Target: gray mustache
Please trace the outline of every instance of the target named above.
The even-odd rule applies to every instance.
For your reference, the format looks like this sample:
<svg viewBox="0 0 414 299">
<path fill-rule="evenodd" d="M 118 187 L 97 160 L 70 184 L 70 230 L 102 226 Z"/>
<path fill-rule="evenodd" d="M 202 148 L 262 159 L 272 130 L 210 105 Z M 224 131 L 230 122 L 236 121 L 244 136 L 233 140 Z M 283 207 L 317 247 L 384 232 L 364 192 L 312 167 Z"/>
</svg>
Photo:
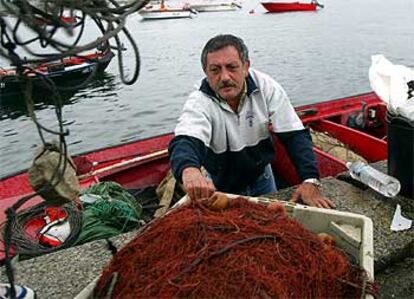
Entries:
<svg viewBox="0 0 414 299">
<path fill-rule="evenodd" d="M 225 82 L 220 82 L 218 86 L 219 89 L 229 87 L 237 87 L 236 83 L 235 83 L 232 81 L 227 81 Z"/>
</svg>

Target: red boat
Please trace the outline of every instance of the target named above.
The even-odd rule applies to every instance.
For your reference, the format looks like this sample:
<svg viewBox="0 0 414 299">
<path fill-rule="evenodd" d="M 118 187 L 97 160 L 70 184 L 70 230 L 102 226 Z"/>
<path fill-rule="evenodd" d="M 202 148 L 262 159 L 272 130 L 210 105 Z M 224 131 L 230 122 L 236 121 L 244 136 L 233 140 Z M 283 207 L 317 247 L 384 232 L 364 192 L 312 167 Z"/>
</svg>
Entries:
<svg viewBox="0 0 414 299">
<path fill-rule="evenodd" d="M 326 132 L 340 141 L 349 149 L 363 157 L 369 162 L 374 162 L 387 159 L 386 127 L 385 118 L 387 107 L 377 96 L 374 92 L 303 106 L 296 109 L 304 124 L 319 132 Z M 158 185 L 169 169 L 169 163 L 167 147 L 174 135 L 170 133 L 112 147 L 97 150 L 77 156 L 74 160 L 78 167 L 78 175 L 83 189 L 99 181 L 114 181 L 129 189 L 137 189 Z M 26 172 L 21 172 L 0 179 L 0 224 L 5 220 L 5 210 L 22 197 L 32 193 L 33 191 L 28 182 L 28 176 Z M 277 154 L 272 164 L 276 177 L 280 178 L 289 185 L 297 185 L 300 181 L 282 145 L 274 138 Z M 334 176 L 346 170 L 345 161 L 331 155 L 315 147 L 315 151 L 319 165 L 321 177 Z M 42 201 L 41 197 L 36 197 L 27 202 L 24 207 L 32 206 Z M 0 261 L 4 258 L 0 253 Z"/>
<path fill-rule="evenodd" d="M 323 5 L 319 4 L 317 1 L 313 1 L 309 3 L 295 2 L 261 2 L 261 3 L 268 12 L 273 13 L 289 12 L 296 11 L 314 11 L 319 7 L 323 7 Z"/>
<path fill-rule="evenodd" d="M 58 16 L 56 19 L 56 23 L 55 25 L 62 25 L 60 24 L 69 25 L 75 25 L 77 24 L 79 19 L 81 19 L 80 17 L 76 16 Z M 51 18 L 36 17 L 35 20 L 36 24 L 39 25 L 54 25 L 52 21 L 51 22 Z M 58 23 L 60 22 L 61 24 Z"/>
<path fill-rule="evenodd" d="M 81 82 L 94 71 L 101 72 L 107 67 L 114 55 L 110 49 L 103 49 L 87 54 L 69 57 L 63 59 L 59 61 L 55 61 L 36 65 L 32 64 L 23 64 L 23 76 L 30 78 L 32 81 L 34 92 L 44 91 L 48 91 L 48 85 L 44 79 L 46 77 L 50 79 L 59 86 L 62 82 L 65 86 L 72 81 Z M 24 78 L 17 73 L 15 67 L 7 68 L 2 68 L 0 65 L 0 97 L 7 97 L 22 93 L 22 83 Z"/>
</svg>

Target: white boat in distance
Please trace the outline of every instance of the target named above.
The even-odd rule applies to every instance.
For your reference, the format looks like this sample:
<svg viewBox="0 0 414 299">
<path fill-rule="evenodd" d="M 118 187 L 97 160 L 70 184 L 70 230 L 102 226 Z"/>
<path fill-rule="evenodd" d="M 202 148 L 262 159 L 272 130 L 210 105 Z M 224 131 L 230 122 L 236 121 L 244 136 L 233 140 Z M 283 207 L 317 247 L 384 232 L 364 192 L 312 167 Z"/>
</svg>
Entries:
<svg viewBox="0 0 414 299">
<path fill-rule="evenodd" d="M 151 20 L 170 19 L 187 18 L 191 18 L 193 13 L 195 13 L 193 9 L 186 5 L 179 7 L 167 7 L 164 3 L 164 1 L 161 1 L 160 5 L 148 5 L 139 11 L 139 13 L 144 20 Z"/>
<path fill-rule="evenodd" d="M 172 9 L 167 11 L 157 10 L 141 10 L 139 13 L 145 21 L 146 20 L 153 20 L 166 19 L 187 18 L 191 18 L 192 11 L 188 10 Z"/>
<path fill-rule="evenodd" d="M 205 1 L 201 1 L 193 3 L 187 3 L 190 7 L 198 12 L 208 12 L 229 11 L 233 11 L 242 8 L 241 2 L 239 3 L 226 1 L 228 2 L 213 0 L 208 1 L 206 0 Z"/>
</svg>

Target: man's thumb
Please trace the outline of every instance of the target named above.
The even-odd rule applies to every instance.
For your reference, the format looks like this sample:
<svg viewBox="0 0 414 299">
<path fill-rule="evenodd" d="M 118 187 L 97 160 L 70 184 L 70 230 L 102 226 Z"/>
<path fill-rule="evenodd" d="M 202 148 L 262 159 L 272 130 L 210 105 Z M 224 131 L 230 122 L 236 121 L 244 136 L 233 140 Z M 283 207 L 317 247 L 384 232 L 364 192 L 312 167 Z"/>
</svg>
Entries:
<svg viewBox="0 0 414 299">
<path fill-rule="evenodd" d="M 295 191 L 292 195 L 289 201 L 294 202 L 298 202 L 300 196 L 300 192 L 299 194 L 298 190 L 295 190 Z"/>
</svg>

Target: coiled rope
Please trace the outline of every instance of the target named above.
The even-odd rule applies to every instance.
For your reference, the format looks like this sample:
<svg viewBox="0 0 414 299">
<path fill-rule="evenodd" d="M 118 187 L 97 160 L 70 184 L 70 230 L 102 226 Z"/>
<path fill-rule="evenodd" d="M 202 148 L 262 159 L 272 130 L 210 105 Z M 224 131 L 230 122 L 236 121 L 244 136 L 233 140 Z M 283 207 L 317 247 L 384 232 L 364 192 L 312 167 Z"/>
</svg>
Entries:
<svg viewBox="0 0 414 299">
<path fill-rule="evenodd" d="M 120 76 L 123 83 L 130 85 L 136 82 L 139 76 L 140 62 L 138 48 L 126 27 L 126 18 L 143 7 L 150 0 L 139 0 L 124 4 L 120 4 L 115 0 L 45 0 L 32 4 L 34 1 L 22 0 L 17 1 L 1 0 L 1 5 L 7 14 L 0 14 L 0 55 L 8 60 L 12 65 L 16 66 L 16 72 L 21 85 L 29 114 L 37 129 L 40 138 L 44 146 L 48 145 L 44 137 L 44 132 L 57 136 L 59 141 L 59 151 L 61 155 L 57 166 L 50 183 L 39 191 L 23 197 L 6 210 L 7 220 L 4 226 L 5 264 L 6 272 L 10 285 L 10 297 L 15 299 L 14 276 L 10 258 L 12 240 L 16 237 L 23 246 L 17 246 L 24 251 L 41 251 L 46 249 L 38 248 L 36 244 L 29 244 L 35 246 L 31 249 L 24 247 L 28 244 L 22 235 L 19 235 L 19 217 L 25 217 L 36 211 L 17 212 L 22 205 L 43 191 L 53 188 L 60 182 L 67 166 L 67 147 L 65 138 L 70 132 L 64 129 L 62 114 L 62 99 L 58 88 L 53 81 L 45 76 L 39 76 L 49 89 L 54 99 L 55 112 L 58 124 L 58 130 L 53 130 L 40 123 L 35 113 L 32 96 L 32 82 L 28 74 L 35 71 L 29 64 L 46 63 L 62 59 L 66 57 L 80 55 L 81 52 L 94 49 L 100 45 L 109 46 L 117 50 Z M 120 37 L 121 32 L 129 43 L 134 53 L 136 64 L 131 77 L 127 78 L 124 71 L 123 58 L 123 52 L 124 46 Z M 98 28 L 102 35 L 93 41 L 81 44 L 83 34 L 86 23 L 92 21 Z M 66 14 L 79 20 L 75 25 L 64 23 L 63 18 Z M 57 32 L 64 31 L 69 38 L 64 41 L 58 37 Z M 33 51 L 37 44 L 43 49 L 47 48 L 47 53 Z M 26 39 L 25 31 L 27 27 L 35 34 Z M 81 85 L 71 86 L 65 89 L 75 90 L 86 83 Z M 21 51 L 30 54 L 30 58 L 22 57 Z M 71 220 L 76 227 L 77 223 L 76 217 Z M 67 246 L 72 240 L 71 236 L 66 242 Z M 110 41 L 115 41 L 115 46 L 110 45 Z M 96 74 L 92 73 L 87 82 Z M 69 216 L 77 213 L 69 212 Z"/>
</svg>

